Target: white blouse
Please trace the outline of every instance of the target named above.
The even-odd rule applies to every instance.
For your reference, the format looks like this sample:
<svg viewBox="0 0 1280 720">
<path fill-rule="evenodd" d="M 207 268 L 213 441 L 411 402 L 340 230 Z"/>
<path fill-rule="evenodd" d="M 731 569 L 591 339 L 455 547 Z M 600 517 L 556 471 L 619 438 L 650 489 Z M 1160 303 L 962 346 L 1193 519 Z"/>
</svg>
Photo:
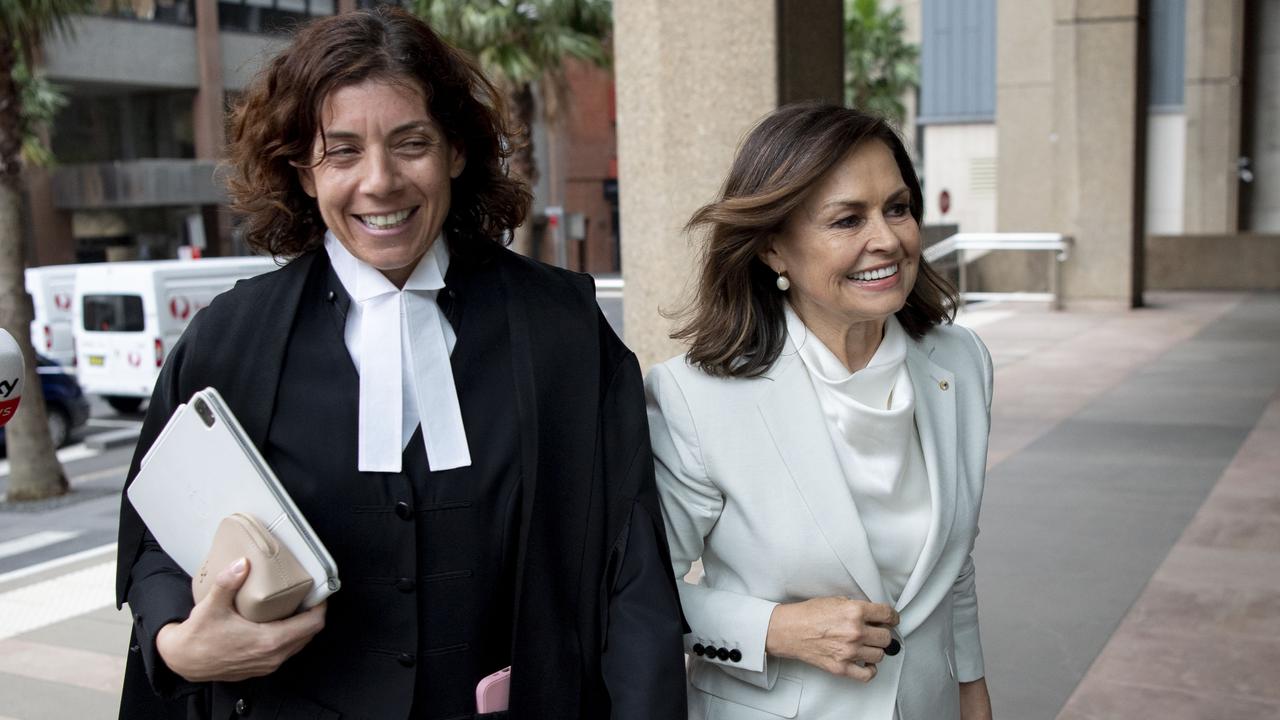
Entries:
<svg viewBox="0 0 1280 720">
<path fill-rule="evenodd" d="M 915 396 L 906 364 L 907 334 L 894 316 L 886 320 L 883 340 L 865 368 L 852 372 L 807 328 L 789 305 L 786 309 L 788 332 L 809 374 L 827 422 L 829 432 L 887 593 L 895 604 L 909 578 L 927 538 L 932 509 L 928 477 L 915 418 Z"/>
</svg>

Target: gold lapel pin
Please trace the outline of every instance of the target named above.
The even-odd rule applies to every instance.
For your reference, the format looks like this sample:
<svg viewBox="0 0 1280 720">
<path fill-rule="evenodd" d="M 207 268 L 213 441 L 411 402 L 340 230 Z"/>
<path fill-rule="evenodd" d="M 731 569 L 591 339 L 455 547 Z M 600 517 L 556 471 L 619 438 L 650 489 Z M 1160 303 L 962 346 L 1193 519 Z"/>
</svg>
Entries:
<svg viewBox="0 0 1280 720">
<path fill-rule="evenodd" d="M 939 386 L 941 390 L 945 391 L 949 389 L 950 384 L 946 379 L 939 381 Z"/>
</svg>

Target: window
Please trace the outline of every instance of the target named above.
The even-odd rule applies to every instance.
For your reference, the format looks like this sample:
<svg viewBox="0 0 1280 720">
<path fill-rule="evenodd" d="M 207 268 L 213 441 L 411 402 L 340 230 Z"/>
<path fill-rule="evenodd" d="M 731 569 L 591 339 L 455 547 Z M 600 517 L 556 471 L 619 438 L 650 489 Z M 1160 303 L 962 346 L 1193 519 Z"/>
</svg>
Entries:
<svg viewBox="0 0 1280 720">
<path fill-rule="evenodd" d="M 1185 0 L 1150 0 L 1148 21 L 1149 43 L 1148 49 L 1149 109 L 1158 112 L 1181 112 L 1184 104 L 1185 23 Z"/>
<path fill-rule="evenodd" d="M 219 0 L 218 6 L 219 24 L 221 30 L 236 30 L 257 33 L 287 33 L 313 17 L 332 15 L 335 11 L 335 0 Z"/>
<path fill-rule="evenodd" d="M 138 295 L 107 294 L 86 295 L 83 300 L 83 320 L 84 330 L 94 332 L 142 332 L 145 328 L 142 297 Z"/>
<path fill-rule="evenodd" d="M 954 122 L 992 122 L 995 114 L 995 73 L 996 23 L 995 0 L 924 0 L 922 7 L 921 78 L 919 124 Z"/>
</svg>

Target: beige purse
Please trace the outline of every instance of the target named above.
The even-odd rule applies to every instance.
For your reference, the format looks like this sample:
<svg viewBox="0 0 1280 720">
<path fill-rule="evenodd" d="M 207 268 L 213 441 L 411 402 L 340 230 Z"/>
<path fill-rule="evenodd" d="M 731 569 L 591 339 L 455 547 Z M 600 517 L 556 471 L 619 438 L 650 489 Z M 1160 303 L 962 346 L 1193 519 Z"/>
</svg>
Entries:
<svg viewBox="0 0 1280 720">
<path fill-rule="evenodd" d="M 235 513 L 224 518 L 218 526 L 209 552 L 199 571 L 191 580 L 194 600 L 199 603 L 213 588 L 217 574 L 242 557 L 248 559 L 249 575 L 235 597 L 235 608 L 242 616 L 253 622 L 266 622 L 281 619 L 294 614 L 313 586 L 313 580 L 296 559 L 258 520 L 247 514 Z"/>
</svg>

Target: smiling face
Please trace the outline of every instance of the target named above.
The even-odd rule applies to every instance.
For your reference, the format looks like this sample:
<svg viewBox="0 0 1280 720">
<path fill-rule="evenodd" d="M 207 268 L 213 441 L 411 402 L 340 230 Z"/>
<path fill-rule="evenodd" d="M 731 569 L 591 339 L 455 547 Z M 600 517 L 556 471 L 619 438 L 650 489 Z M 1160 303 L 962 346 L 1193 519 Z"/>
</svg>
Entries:
<svg viewBox="0 0 1280 720">
<path fill-rule="evenodd" d="M 775 272 L 785 273 L 791 282 L 787 299 L 806 325 L 825 338 L 844 337 L 854 326 L 869 322 L 877 339 L 886 319 L 903 307 L 915 283 L 920 261 L 921 248 L 919 226 L 909 210 L 910 194 L 889 147 L 879 140 L 870 140 L 857 145 L 817 183 L 761 257 Z"/>
<path fill-rule="evenodd" d="M 451 180 L 461 175 L 466 157 L 448 142 L 443 130 L 429 114 L 423 93 L 410 81 L 368 80 L 334 90 L 325 100 L 321 113 L 322 136 L 318 132 L 313 147 L 313 167 L 298 169 L 305 192 L 316 199 L 325 224 L 350 253 L 379 270 L 396 285 L 401 287 L 438 236 L 451 206 Z"/>
</svg>

